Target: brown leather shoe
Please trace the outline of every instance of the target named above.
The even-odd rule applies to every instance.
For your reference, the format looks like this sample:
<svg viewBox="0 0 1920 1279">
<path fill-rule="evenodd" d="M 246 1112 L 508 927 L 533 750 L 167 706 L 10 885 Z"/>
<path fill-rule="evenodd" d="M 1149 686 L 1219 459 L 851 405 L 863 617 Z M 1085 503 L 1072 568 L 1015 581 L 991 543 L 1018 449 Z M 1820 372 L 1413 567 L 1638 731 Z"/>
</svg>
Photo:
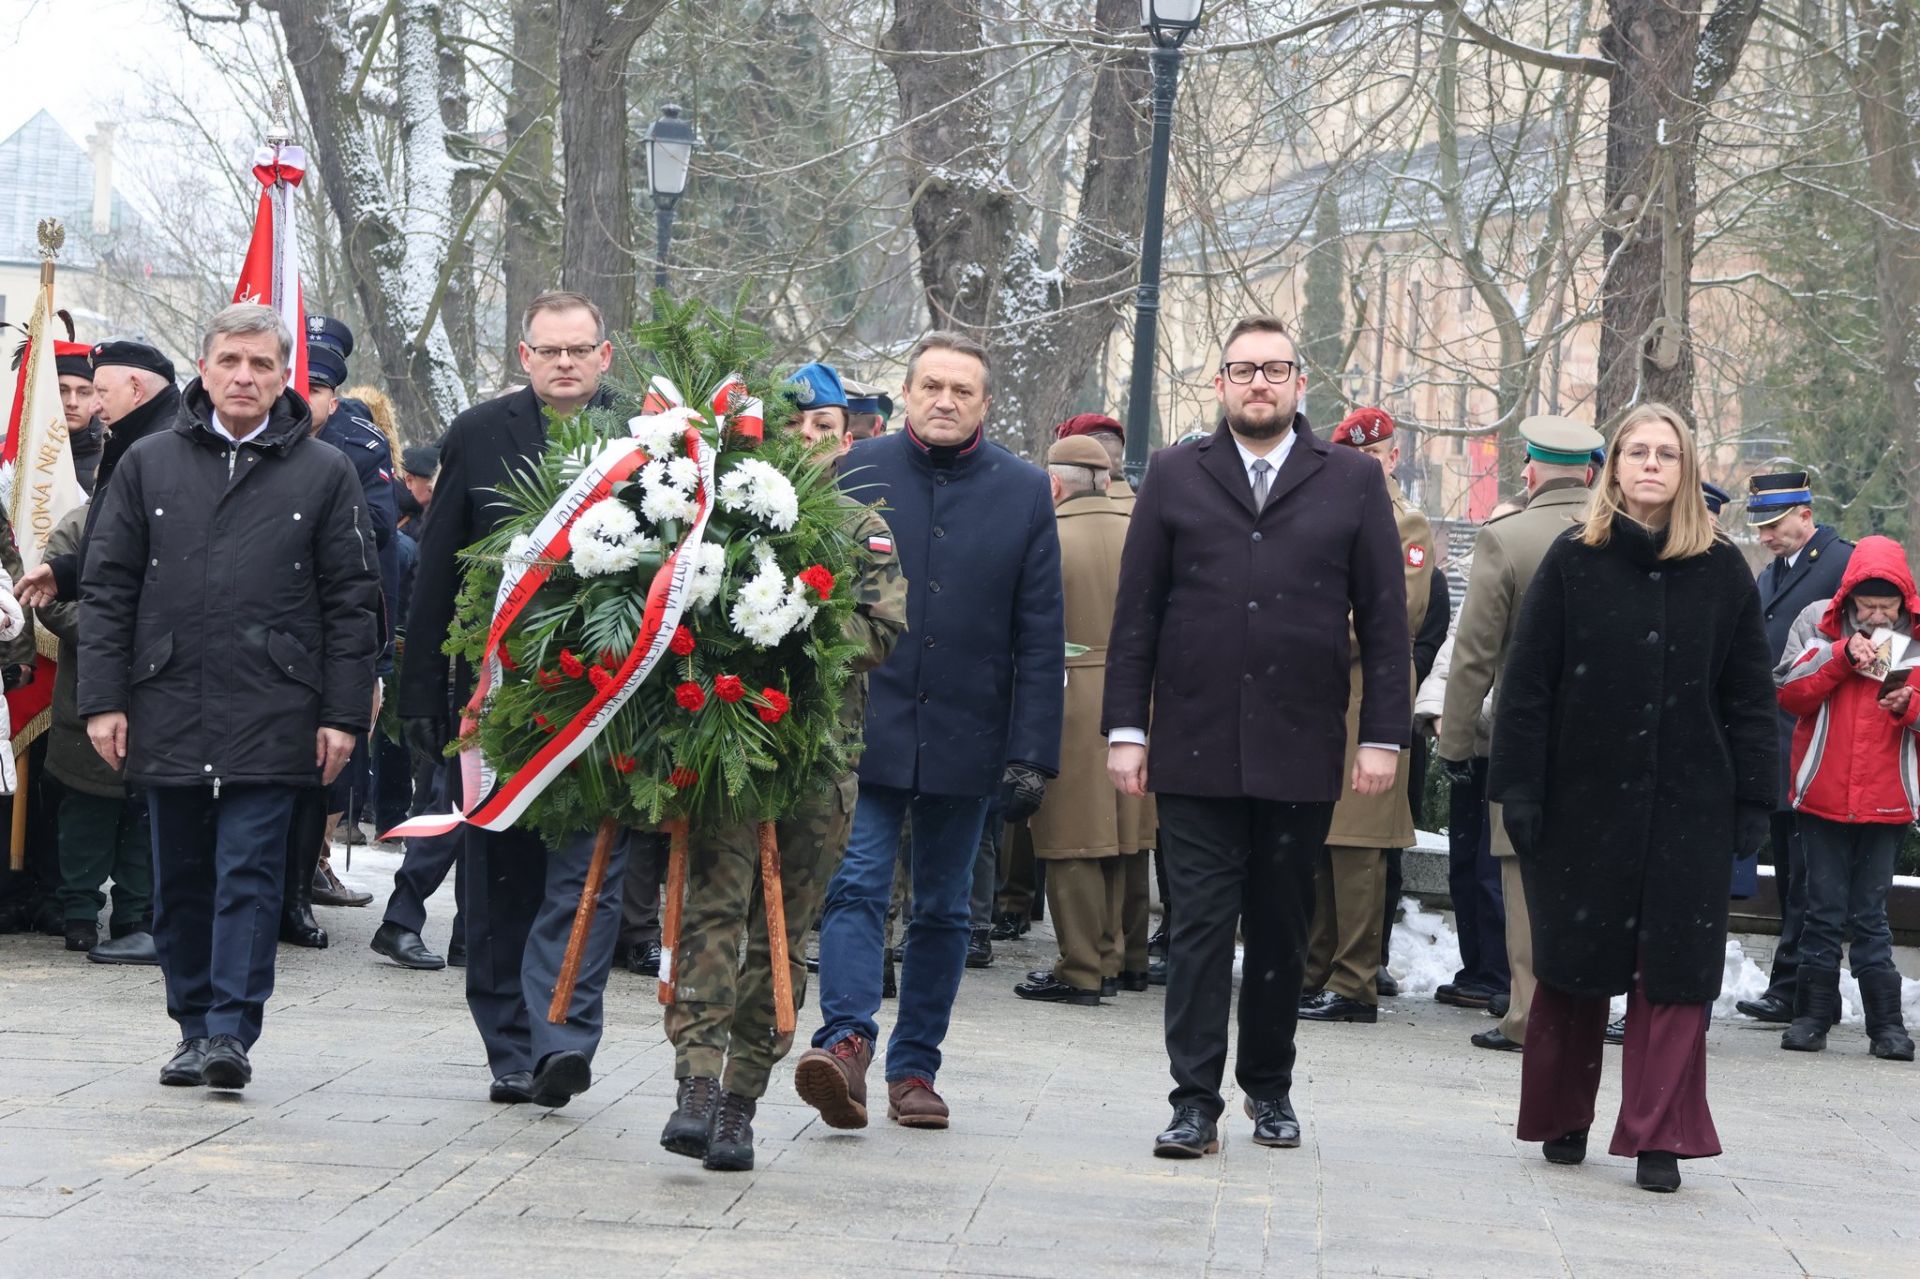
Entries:
<svg viewBox="0 0 1920 1279">
<path fill-rule="evenodd" d="M 331 867 L 328 855 L 323 852 L 316 865 L 313 879 L 312 898 L 313 904 L 337 907 L 359 907 L 369 905 L 373 899 L 373 894 L 350 888 L 341 881 Z"/>
<path fill-rule="evenodd" d="M 795 1067 L 795 1087 L 802 1100 L 816 1109 L 828 1126 L 838 1129 L 857 1129 L 866 1127 L 868 1122 L 866 1076 L 872 1057 L 872 1045 L 862 1036 L 854 1033 L 826 1048 L 811 1048 L 801 1056 Z"/>
<path fill-rule="evenodd" d="M 889 1118 L 903 1126 L 912 1128 L 945 1129 L 949 1126 L 949 1108 L 934 1090 L 930 1082 L 922 1077 L 913 1076 L 902 1080 L 888 1082 Z"/>
</svg>

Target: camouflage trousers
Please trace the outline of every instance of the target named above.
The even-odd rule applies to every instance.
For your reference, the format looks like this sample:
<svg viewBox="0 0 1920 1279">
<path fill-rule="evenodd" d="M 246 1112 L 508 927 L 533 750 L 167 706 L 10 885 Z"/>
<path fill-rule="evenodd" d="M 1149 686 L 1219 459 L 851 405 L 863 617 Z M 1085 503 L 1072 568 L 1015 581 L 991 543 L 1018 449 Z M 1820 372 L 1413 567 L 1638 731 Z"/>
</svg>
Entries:
<svg viewBox="0 0 1920 1279">
<path fill-rule="evenodd" d="M 689 833 L 687 893 L 673 966 L 676 1001 L 665 1009 L 664 1027 L 675 1050 L 675 1078 L 720 1077 L 726 1090 L 756 1100 L 766 1093 L 772 1069 L 791 1049 L 792 1035 L 776 1035 L 772 975 L 756 825 L 746 824 L 731 828 Z M 789 964 L 796 1008 L 804 1004 L 807 976 L 803 960 L 805 938 L 821 914 L 827 887 L 844 854 L 857 790 L 851 773 L 827 788 L 777 828 Z"/>
</svg>

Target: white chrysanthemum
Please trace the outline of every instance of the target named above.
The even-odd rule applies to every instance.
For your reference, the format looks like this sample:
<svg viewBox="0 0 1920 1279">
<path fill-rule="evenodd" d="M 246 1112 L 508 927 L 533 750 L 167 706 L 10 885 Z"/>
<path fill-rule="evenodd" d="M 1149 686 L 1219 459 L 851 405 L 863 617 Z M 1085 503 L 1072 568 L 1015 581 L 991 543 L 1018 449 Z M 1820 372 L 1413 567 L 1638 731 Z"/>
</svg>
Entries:
<svg viewBox="0 0 1920 1279">
<path fill-rule="evenodd" d="M 791 529 L 798 519 L 797 496 L 790 481 L 775 467 L 758 459 L 749 458 L 740 462 L 721 483 L 719 497 L 721 507 L 731 511 L 744 511 L 779 531 Z"/>
<path fill-rule="evenodd" d="M 772 647 L 794 629 L 805 609 L 805 604 L 794 599 L 788 576 L 779 566 L 771 551 L 762 545 L 756 549 L 758 564 L 754 575 L 737 593 L 728 617 L 735 631 L 759 647 Z"/>
<path fill-rule="evenodd" d="M 684 457 L 674 457 L 667 464 L 666 471 L 669 482 L 676 488 L 689 492 L 697 488 L 700 481 L 699 465 L 690 458 Z"/>
<path fill-rule="evenodd" d="M 666 462 L 662 460 L 653 460 L 643 465 L 633 477 L 646 490 L 670 488 Z"/>
<path fill-rule="evenodd" d="M 572 526 L 571 535 L 576 544 L 583 538 L 616 544 L 627 544 L 640 534 L 639 519 L 625 503 L 617 499 L 606 498 L 597 502 L 580 515 Z"/>
<path fill-rule="evenodd" d="M 691 577 L 688 582 L 688 608 L 703 609 L 717 599 L 722 588 L 726 559 L 724 547 L 716 543 L 703 542 L 691 549 L 690 562 Z"/>
<path fill-rule="evenodd" d="M 638 545 L 631 543 L 612 543 L 584 538 L 573 546 L 570 561 L 575 571 L 585 577 L 599 576 L 624 572 L 633 568 L 639 559 Z"/>
<path fill-rule="evenodd" d="M 671 487 L 656 487 L 648 486 L 642 504 L 642 512 L 648 520 L 657 525 L 672 522 L 684 524 L 691 523 L 697 516 L 698 508 L 693 499 L 680 491 Z"/>
<path fill-rule="evenodd" d="M 639 416 L 629 419 L 628 430 L 650 458 L 668 458 L 683 451 L 685 430 L 688 422 L 694 415 L 691 410 L 677 408 L 659 414 Z"/>
<path fill-rule="evenodd" d="M 507 558 L 511 560 L 530 562 L 534 557 L 533 553 L 534 549 L 532 539 L 526 535 L 516 535 L 511 539 L 507 552 Z"/>
</svg>

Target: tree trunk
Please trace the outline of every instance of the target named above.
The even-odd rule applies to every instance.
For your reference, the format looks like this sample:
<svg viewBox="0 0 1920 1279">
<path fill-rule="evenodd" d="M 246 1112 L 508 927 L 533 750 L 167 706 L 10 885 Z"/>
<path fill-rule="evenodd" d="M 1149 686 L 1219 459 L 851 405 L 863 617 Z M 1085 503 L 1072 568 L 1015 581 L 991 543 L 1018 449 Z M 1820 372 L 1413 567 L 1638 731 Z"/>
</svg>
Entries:
<svg viewBox="0 0 1920 1279">
<path fill-rule="evenodd" d="M 1873 238 L 1884 374 L 1893 418 L 1906 438 L 1905 480 L 1909 533 L 1920 529 L 1920 381 L 1920 231 L 1920 147 L 1915 141 L 1916 121 L 1908 115 L 1907 65 L 1913 16 L 1907 0 L 1855 0 L 1856 54 L 1849 68 L 1858 107 L 1869 187 L 1874 197 Z"/>
<path fill-rule="evenodd" d="M 441 309 L 456 365 L 469 375 L 468 391 L 474 391 L 478 349 L 475 308 L 472 246 L 470 237 L 460 237 L 447 246 L 447 285 Z M 466 162 L 472 159 L 469 119 L 470 98 L 465 86 L 465 60 L 454 46 L 442 41 L 439 46 L 440 115 L 449 142 Z M 463 166 L 451 182 L 451 212 L 458 219 L 472 203 L 476 185 L 471 170 Z"/>
<path fill-rule="evenodd" d="M 506 315 L 503 367 L 509 379 L 520 373 L 517 357 L 521 313 L 536 294 L 558 286 L 560 241 L 555 166 L 554 123 L 547 107 L 557 73 L 557 0 L 518 0 L 513 11 L 514 48 L 518 58 L 511 68 L 511 94 L 504 126 L 508 144 L 524 135 L 522 146 L 503 184 L 505 222 L 503 252 Z"/>
<path fill-rule="evenodd" d="M 564 168 L 565 209 L 561 275 L 563 286 L 584 294 L 600 305 L 610 332 L 623 333 L 631 329 L 636 311 L 634 256 L 634 202 L 629 155 L 634 142 L 628 122 L 627 63 L 633 46 L 670 0 L 558 0 L 558 62 L 561 87 L 560 128 Z"/>
<path fill-rule="evenodd" d="M 896 0 L 896 18 L 884 41 L 908 126 L 903 135 L 923 291 L 934 325 L 970 331 L 993 352 L 991 437 L 1030 457 L 1040 457 L 1056 423 L 1069 414 L 1084 372 L 1095 363 L 1118 317 L 1117 306 L 1096 300 L 1123 291 L 1136 269 L 1147 157 L 1149 76 L 1142 53 L 1110 51 L 1098 61 L 1086 107 L 1087 140 L 1075 222 L 1056 274 L 1042 270 L 1039 246 L 1019 225 L 1019 207 L 1004 177 L 1006 142 L 991 120 L 991 99 L 974 91 L 982 77 L 982 16 L 974 0 Z M 1138 0 L 1098 0 L 1095 25 L 1104 34 L 1132 33 L 1138 28 Z"/>
</svg>

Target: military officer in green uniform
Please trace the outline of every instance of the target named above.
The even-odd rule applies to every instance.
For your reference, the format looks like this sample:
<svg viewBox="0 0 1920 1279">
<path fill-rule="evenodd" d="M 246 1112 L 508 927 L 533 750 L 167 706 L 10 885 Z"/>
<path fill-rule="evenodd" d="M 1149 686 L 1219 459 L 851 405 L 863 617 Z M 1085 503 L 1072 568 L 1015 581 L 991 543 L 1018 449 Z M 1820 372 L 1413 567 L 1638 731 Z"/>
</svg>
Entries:
<svg viewBox="0 0 1920 1279">
<path fill-rule="evenodd" d="M 676 1053 L 677 1105 L 662 1133 L 662 1145 L 672 1152 L 701 1159 L 710 1170 L 739 1171 L 754 1167 L 751 1120 L 775 1065 L 788 1053 L 793 1037 L 775 1032 L 773 980 L 755 823 L 692 831 L 689 838 L 686 895 L 678 944 L 672 962 L 676 1001 L 667 1007 L 663 1024 Z M 846 848 L 858 783 L 850 766 L 843 775 L 822 779 L 813 799 L 777 826 L 788 952 L 796 1006 L 806 990 L 803 942 L 819 917 L 827 888 Z M 863 646 L 843 707 L 842 720 L 857 741 L 865 719 L 865 671 L 884 662 L 907 623 L 907 584 L 896 557 L 890 530 L 877 512 L 844 498 L 857 551 L 857 610 L 849 623 L 850 638 Z M 817 448 L 837 457 L 850 446 L 846 395 L 833 367 L 811 363 L 792 375 L 789 392 L 800 410 L 789 426 Z"/>
<path fill-rule="evenodd" d="M 1523 475 L 1530 495 L 1526 508 L 1482 526 L 1473 548 L 1473 569 L 1457 625 L 1438 748 L 1451 778 L 1464 773 L 1474 752 L 1474 737 L 1483 702 L 1497 687 L 1528 586 L 1553 540 L 1585 518 L 1594 474 L 1593 453 L 1604 444 L 1598 431 L 1570 418 L 1542 415 L 1526 418 L 1518 425 L 1529 459 Z M 1516 1051 L 1523 1045 L 1534 984 L 1531 926 L 1518 866 L 1496 804 L 1491 815 L 1492 851 L 1501 864 L 1511 985 L 1507 1013 L 1496 1028 L 1471 1036 L 1476 1047 Z"/>
</svg>

